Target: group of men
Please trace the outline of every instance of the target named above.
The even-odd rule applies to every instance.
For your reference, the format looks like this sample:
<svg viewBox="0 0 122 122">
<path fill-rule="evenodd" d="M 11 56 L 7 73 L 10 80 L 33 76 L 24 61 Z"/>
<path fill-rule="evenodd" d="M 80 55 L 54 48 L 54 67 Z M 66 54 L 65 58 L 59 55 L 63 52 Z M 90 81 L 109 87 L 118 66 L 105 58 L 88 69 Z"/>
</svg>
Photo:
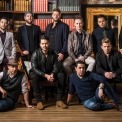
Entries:
<svg viewBox="0 0 122 122">
<path fill-rule="evenodd" d="M 82 104 L 87 108 L 91 110 L 103 110 L 107 109 L 116 108 L 120 111 L 122 111 L 122 104 L 120 99 L 111 87 L 109 83 L 111 82 L 122 81 L 122 56 L 120 52 L 115 50 L 116 46 L 115 34 L 111 29 L 107 28 L 106 24 L 105 15 L 98 15 L 98 23 L 99 27 L 93 31 L 92 35 L 83 29 L 84 23 L 82 17 L 79 16 L 74 19 L 74 23 L 75 29 L 70 34 L 69 30 L 69 26 L 60 20 L 61 16 L 61 12 L 58 8 L 54 9 L 52 14 L 53 22 L 48 25 L 45 31 L 45 35 L 42 35 L 41 31 L 39 26 L 33 24 L 33 16 L 31 12 L 27 12 L 24 14 L 25 24 L 18 29 L 18 41 L 20 48 L 22 52 L 22 56 L 24 61 L 24 64 L 27 68 L 27 73 L 31 75 L 32 82 L 32 86 L 34 91 L 34 95 L 37 100 L 37 109 L 41 110 L 45 108 L 44 107 L 42 99 L 41 92 L 39 85 L 42 80 L 47 80 L 51 84 L 56 83 L 57 89 L 57 97 L 56 106 L 60 107 L 65 109 L 71 100 L 74 93 L 76 92 L 80 99 Z M 27 79 L 25 74 L 17 69 L 16 50 L 15 42 L 12 33 L 7 31 L 8 19 L 4 17 L 0 19 L 0 84 L 0 92 L 2 93 L 0 99 L 0 111 L 5 111 L 13 109 L 21 92 L 24 94 L 24 99 L 27 107 L 34 107 L 29 104 L 28 98 L 28 94 Z M 69 90 L 67 100 L 67 105 L 63 101 L 63 97 L 65 93 L 66 82 L 65 75 L 69 76 Z M 104 93 L 108 94 L 112 98 L 114 102 L 112 103 L 104 103 Z M 90 55 L 94 52 L 94 58 Z M 92 73 L 94 69 L 96 73 Z"/>
</svg>

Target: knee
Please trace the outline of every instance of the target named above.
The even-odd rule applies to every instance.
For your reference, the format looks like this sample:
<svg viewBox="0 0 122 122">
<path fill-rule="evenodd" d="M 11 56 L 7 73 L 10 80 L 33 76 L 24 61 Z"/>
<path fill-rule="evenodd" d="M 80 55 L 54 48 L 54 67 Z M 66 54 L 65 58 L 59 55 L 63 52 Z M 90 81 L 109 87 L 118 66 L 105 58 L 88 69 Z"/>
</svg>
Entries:
<svg viewBox="0 0 122 122">
<path fill-rule="evenodd" d="M 97 103 L 91 102 L 90 103 L 86 101 L 85 103 L 84 101 L 84 107 L 88 108 L 86 109 L 91 109 L 89 110 L 95 111 L 99 110 L 99 105 Z"/>
<path fill-rule="evenodd" d="M 95 59 L 93 59 L 89 62 L 92 64 L 95 64 Z"/>
<path fill-rule="evenodd" d="M 64 67 L 69 67 L 69 63 L 66 59 L 63 63 L 63 67 L 66 68 Z"/>
</svg>

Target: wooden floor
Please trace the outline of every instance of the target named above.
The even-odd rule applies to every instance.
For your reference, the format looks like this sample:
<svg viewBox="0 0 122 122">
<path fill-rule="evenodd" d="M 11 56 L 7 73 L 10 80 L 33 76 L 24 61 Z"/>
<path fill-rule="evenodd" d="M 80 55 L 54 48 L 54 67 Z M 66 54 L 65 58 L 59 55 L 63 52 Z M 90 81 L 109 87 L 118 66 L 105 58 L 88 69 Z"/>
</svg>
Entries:
<svg viewBox="0 0 122 122">
<path fill-rule="evenodd" d="M 72 102 L 70 106 L 66 109 L 56 108 L 54 99 L 50 98 L 49 99 L 48 101 L 44 101 L 45 110 L 37 110 L 37 108 L 36 107 L 32 109 L 24 107 L 26 106 L 24 105 L 17 105 L 16 109 L 12 110 L 12 111 L 0 113 L 0 122 L 122 122 L 122 112 L 120 112 L 115 109 L 108 110 L 104 111 L 100 111 L 94 112 L 96 111 L 91 111 L 85 108 L 81 105 L 80 105 L 78 101 L 78 97 L 76 95 Z M 122 92 L 119 96 L 122 98 Z M 33 104 L 35 104 L 35 102 L 33 99 Z M 122 87 L 119 88 L 121 91 Z M 119 92 L 120 94 L 120 91 Z"/>
<path fill-rule="evenodd" d="M 54 103 L 48 104 L 50 103 L 46 104 L 45 105 L 45 110 L 37 110 L 36 108 L 32 109 L 27 108 L 23 106 L 24 107 L 20 106 L 22 107 L 17 106 L 17 108 L 13 110 L 8 112 L 0 113 L 0 122 L 109 122 L 110 121 L 115 122 L 122 122 L 122 113 L 117 111 L 114 109 L 103 111 L 96 112 L 92 111 L 89 110 L 85 108 L 81 105 L 77 103 L 74 103 L 70 105 L 68 109 L 63 110 L 59 108 L 56 108 Z"/>
</svg>

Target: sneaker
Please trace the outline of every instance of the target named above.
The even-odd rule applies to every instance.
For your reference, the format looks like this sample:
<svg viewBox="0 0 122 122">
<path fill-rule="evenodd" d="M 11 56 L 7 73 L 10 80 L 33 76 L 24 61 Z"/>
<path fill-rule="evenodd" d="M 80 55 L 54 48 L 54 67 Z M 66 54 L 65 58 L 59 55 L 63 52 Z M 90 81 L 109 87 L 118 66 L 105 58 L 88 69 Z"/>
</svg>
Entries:
<svg viewBox="0 0 122 122">
<path fill-rule="evenodd" d="M 44 108 L 42 102 L 38 102 L 37 105 L 37 109 L 39 110 L 43 110 Z"/>
<path fill-rule="evenodd" d="M 57 107 L 62 107 L 60 108 L 66 109 L 67 107 L 66 103 L 65 105 L 63 101 L 57 101 L 56 104 Z"/>
</svg>

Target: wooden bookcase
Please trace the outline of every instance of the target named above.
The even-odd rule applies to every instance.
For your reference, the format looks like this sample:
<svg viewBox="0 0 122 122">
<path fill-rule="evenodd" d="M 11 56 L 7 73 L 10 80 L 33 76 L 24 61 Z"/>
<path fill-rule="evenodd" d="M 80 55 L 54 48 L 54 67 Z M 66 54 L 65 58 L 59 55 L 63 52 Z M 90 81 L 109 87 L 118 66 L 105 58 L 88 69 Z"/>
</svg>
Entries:
<svg viewBox="0 0 122 122">
<path fill-rule="evenodd" d="M 10 20 L 10 24 L 8 29 L 16 33 L 18 31 L 18 27 L 19 27 L 24 24 L 24 13 L 27 11 L 31 11 L 33 13 L 34 19 L 34 24 L 39 25 L 42 31 L 43 32 L 44 32 L 46 27 L 52 20 L 51 13 L 52 15 L 52 10 L 57 7 L 61 10 L 62 14 L 61 20 L 69 25 L 71 31 L 73 28 L 73 20 L 75 16 L 80 14 L 80 6 L 81 0 L 0 0 L 0 17 L 3 16 L 5 16 L 9 18 Z M 16 37 L 16 34 L 15 35 Z"/>
</svg>

